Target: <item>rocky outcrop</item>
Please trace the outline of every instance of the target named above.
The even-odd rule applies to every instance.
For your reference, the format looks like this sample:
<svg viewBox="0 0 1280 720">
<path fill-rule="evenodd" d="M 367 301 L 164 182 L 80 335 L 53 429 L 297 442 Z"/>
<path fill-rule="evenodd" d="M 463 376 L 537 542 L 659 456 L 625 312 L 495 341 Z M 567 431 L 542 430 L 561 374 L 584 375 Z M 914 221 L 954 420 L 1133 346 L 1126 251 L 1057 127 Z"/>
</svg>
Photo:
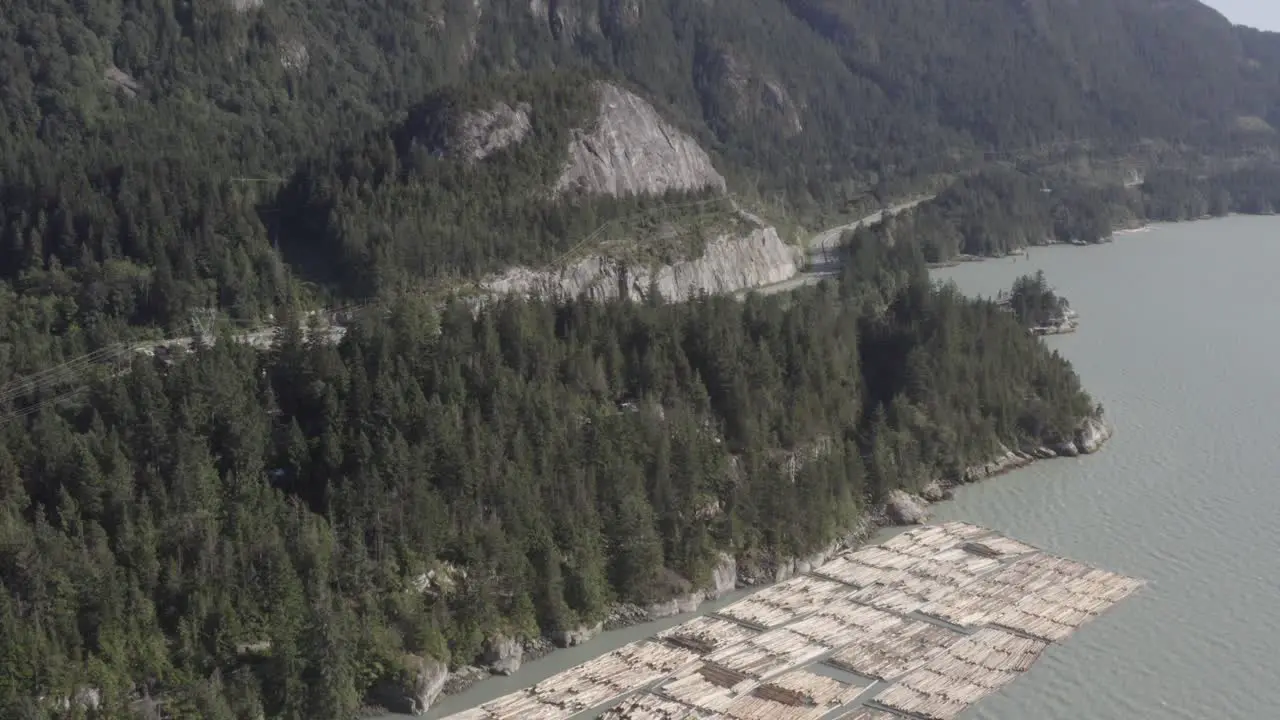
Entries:
<svg viewBox="0 0 1280 720">
<path fill-rule="evenodd" d="M 1077 450 L 1083 454 L 1091 454 L 1097 451 L 1111 439 L 1112 429 L 1101 417 L 1090 417 L 1083 422 L 1075 432 L 1074 443 Z"/>
<path fill-rule="evenodd" d="M 745 562 L 739 565 L 738 583 L 744 586 L 756 586 L 782 582 L 808 572 L 824 563 L 842 548 L 849 546 L 851 540 L 847 539 L 835 543 L 824 549 L 805 556 L 795 557 L 779 557 L 769 556 L 756 559 L 752 562 Z"/>
<path fill-rule="evenodd" d="M 666 601 L 651 604 L 644 608 L 644 619 L 648 620 L 664 618 L 682 614 L 695 612 L 706 598 L 706 592 L 700 590 L 681 595 Z"/>
<path fill-rule="evenodd" d="M 644 300 L 654 290 L 664 299 L 675 301 L 690 299 L 704 292 L 710 294 L 726 294 L 786 281 L 797 273 L 797 250 L 783 242 L 773 227 L 762 227 L 737 236 L 723 235 L 709 242 L 701 257 L 654 268 L 593 255 L 560 269 L 533 270 L 526 268 L 514 268 L 481 283 L 482 292 L 493 294 L 511 294 L 547 298 L 586 298 L 595 300 L 618 299 Z"/>
<path fill-rule="evenodd" d="M 971 483 L 1024 467 L 1036 461 L 1061 457 L 1074 457 L 1084 454 L 1091 454 L 1100 450 L 1111 437 L 1112 429 L 1102 418 L 1091 416 L 1082 420 L 1069 439 L 1043 446 L 1028 446 L 1016 451 L 1003 446 L 991 460 L 965 469 L 958 481 L 962 483 Z M 946 492 L 946 486 L 939 483 L 939 489 Z M 926 495 L 926 499 L 934 500 Z"/>
<path fill-rule="evenodd" d="M 947 496 L 947 489 L 943 487 L 941 483 L 935 480 L 926 484 L 920 491 L 919 495 L 924 501 L 932 503 L 944 500 Z"/>
<path fill-rule="evenodd" d="M 143 87 L 138 81 L 129 74 L 112 64 L 104 70 L 104 79 L 109 86 L 128 98 L 134 98 L 142 91 Z"/>
<path fill-rule="evenodd" d="M 985 463 L 972 466 L 965 470 L 959 480 L 965 483 L 975 482 L 987 478 L 1002 474 L 1029 464 L 1038 458 L 1056 457 L 1057 453 L 1045 447 L 1029 448 L 1021 452 L 1012 450 L 1002 445 L 996 455 L 990 460 Z"/>
<path fill-rule="evenodd" d="M 741 120 L 756 121 L 766 126 L 775 127 L 790 136 L 798 135 L 805 129 L 801 117 L 802 110 L 782 83 L 749 62 L 746 54 L 727 47 L 720 47 L 714 53 L 706 69 L 714 85 L 727 91 L 731 98 L 734 115 Z"/>
<path fill-rule="evenodd" d="M 564 648 L 573 647 L 587 642 L 597 636 L 602 631 L 604 623 L 600 622 L 593 625 L 584 625 L 576 628 L 552 631 L 548 634 L 549 638 L 557 647 Z"/>
<path fill-rule="evenodd" d="M 595 127 L 590 133 L 576 132 L 569 149 L 569 162 L 555 186 L 555 193 L 581 192 L 622 197 L 636 195 L 661 195 L 669 191 L 696 191 L 710 188 L 725 190 L 725 181 L 712 164 L 711 159 L 695 140 L 669 125 L 647 101 L 614 85 L 601 82 L 598 86 L 600 108 Z"/>
<path fill-rule="evenodd" d="M 301 40 L 297 38 L 292 38 L 281 41 L 279 49 L 279 61 L 284 69 L 291 72 L 303 72 L 309 65 L 310 58 L 308 46 Z"/>
<path fill-rule="evenodd" d="M 729 553 L 721 552 L 719 556 L 719 561 L 712 571 L 712 587 L 708 592 L 708 596 L 712 599 L 720 598 L 736 589 L 737 579 L 737 562 L 735 557 Z"/>
<path fill-rule="evenodd" d="M 736 558 L 728 553 L 720 552 L 717 563 L 712 569 L 710 587 L 694 590 L 662 602 L 653 603 L 643 607 L 631 604 L 621 604 L 614 607 L 604 626 L 608 629 L 617 629 L 672 616 L 696 612 L 705 600 L 720 598 L 737 588 L 738 568 Z"/>
<path fill-rule="evenodd" d="M 468 112 L 458 122 L 455 134 L 445 152 L 463 158 L 470 162 L 480 161 L 497 152 L 523 141 L 532 128 L 530 116 L 531 107 L 526 103 L 520 103 L 514 107 L 505 103 L 499 103 L 487 110 Z"/>
<path fill-rule="evenodd" d="M 475 666 L 464 666 L 450 673 L 442 689 L 441 695 L 452 695 L 464 692 L 480 682 L 491 677 L 491 672 L 487 669 Z"/>
<path fill-rule="evenodd" d="M 533 637 L 525 640 L 524 645 L 523 658 L 526 663 L 539 659 L 548 655 L 554 651 L 556 647 L 550 640 L 544 637 Z"/>
<path fill-rule="evenodd" d="M 897 525 L 909 525 L 922 524 L 929 519 L 928 503 L 921 498 L 899 489 L 891 491 L 886 502 L 885 511 L 889 520 Z"/>
<path fill-rule="evenodd" d="M 376 685 L 370 693 L 370 701 L 395 713 L 418 715 L 425 714 L 440 695 L 449 677 L 448 667 L 439 661 L 406 654 L 403 659 L 403 668 L 397 677 L 385 679 Z"/>
<path fill-rule="evenodd" d="M 261 8 L 264 4 L 264 0 L 228 0 L 230 6 L 233 11 L 240 13 L 245 13 L 255 9 Z"/>
<path fill-rule="evenodd" d="M 483 661 L 494 674 L 509 675 L 521 668 L 524 648 L 522 642 L 518 639 L 502 635 L 497 635 L 488 639 L 485 644 L 483 656 Z"/>
</svg>

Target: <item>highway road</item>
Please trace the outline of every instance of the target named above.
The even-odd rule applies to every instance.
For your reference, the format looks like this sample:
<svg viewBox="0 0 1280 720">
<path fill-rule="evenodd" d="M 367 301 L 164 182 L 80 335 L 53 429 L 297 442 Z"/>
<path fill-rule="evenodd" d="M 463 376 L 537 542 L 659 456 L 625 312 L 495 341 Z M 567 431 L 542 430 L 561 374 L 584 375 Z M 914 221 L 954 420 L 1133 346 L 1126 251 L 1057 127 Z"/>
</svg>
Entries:
<svg viewBox="0 0 1280 720">
<path fill-rule="evenodd" d="M 850 223 L 826 229 L 814 235 L 808 245 L 805 269 L 790 279 L 780 283 L 741 292 L 737 297 L 742 297 L 751 292 L 766 294 L 773 294 L 790 291 L 808 285 L 815 284 L 825 278 L 837 275 L 841 268 L 843 257 L 837 250 L 843 233 L 878 224 L 885 219 L 886 214 L 890 216 L 915 207 L 934 198 L 934 195 L 927 195 L 894 205 L 871 214 Z"/>
</svg>

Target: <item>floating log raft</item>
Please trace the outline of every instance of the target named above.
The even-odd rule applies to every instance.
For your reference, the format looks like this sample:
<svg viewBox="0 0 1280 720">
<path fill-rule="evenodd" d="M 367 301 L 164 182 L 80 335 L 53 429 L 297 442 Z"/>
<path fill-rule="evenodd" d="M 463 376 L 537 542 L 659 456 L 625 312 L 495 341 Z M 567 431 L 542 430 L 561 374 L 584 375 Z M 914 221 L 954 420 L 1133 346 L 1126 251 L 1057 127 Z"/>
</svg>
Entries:
<svg viewBox="0 0 1280 720">
<path fill-rule="evenodd" d="M 861 636 L 851 644 L 836 652 L 828 661 L 831 665 L 866 677 L 884 680 L 893 680 L 927 663 L 963 637 L 957 632 L 922 621 L 910 621 L 903 619 L 897 627 L 889 628 L 878 634 Z"/>
<path fill-rule="evenodd" d="M 985 628 L 955 643 L 940 655 L 875 696 L 874 701 L 891 709 L 930 720 L 951 720 L 970 706 L 1003 686 L 1030 667 L 1048 643 L 996 629 Z"/>
<path fill-rule="evenodd" d="M 599 720 L 692 720 L 702 717 L 695 714 L 694 709 L 687 705 L 649 693 L 643 693 L 626 700 L 617 707 L 609 710 L 599 716 Z"/>
<path fill-rule="evenodd" d="M 827 706 L 827 711 L 846 704 L 856 698 L 866 690 L 866 686 L 847 683 L 806 670 L 796 670 L 784 674 L 763 684 L 755 691 L 755 695 L 764 697 L 775 690 L 792 694 L 784 697 L 769 696 L 780 702 L 789 702 L 794 705 L 803 704 L 818 706 Z"/>
<path fill-rule="evenodd" d="M 735 670 L 760 681 L 785 670 L 808 663 L 829 652 L 834 648 L 813 642 L 804 636 L 786 629 L 780 629 L 759 635 L 738 645 L 729 647 L 707 656 L 707 660 L 728 669 Z"/>
<path fill-rule="evenodd" d="M 448 720 L 488 720 L 492 717 L 487 711 L 482 708 L 475 708 L 473 709 L 450 715 Z"/>
<path fill-rule="evenodd" d="M 1034 547 L 1013 539 L 999 535 L 994 535 L 965 543 L 961 547 L 966 551 L 981 555 L 987 555 L 991 557 L 1004 558 L 1029 554 L 1037 551 Z"/>
<path fill-rule="evenodd" d="M 933 720 L 950 720 L 1028 670 L 1050 643 L 1059 641 L 1142 586 L 1140 581 L 1046 553 L 1031 546 L 964 522 L 914 528 L 879 545 L 840 554 L 813 572 L 761 591 L 720 611 L 721 616 L 700 617 L 661 633 L 658 638 L 628 645 L 476 709 L 452 716 L 449 720 L 565 720 L 632 696 L 601 716 L 610 720 Z M 867 706 L 852 706 L 866 689 L 802 668 L 818 662 L 887 684 Z"/>
<path fill-rule="evenodd" d="M 840 583 L 814 576 L 802 575 L 759 592 L 720 611 L 720 615 L 765 629 L 775 628 L 818 609 L 837 597 L 849 594 L 850 589 Z"/>
<path fill-rule="evenodd" d="M 736 698 L 755 689 L 758 685 L 758 681 L 742 673 L 708 663 L 704 663 L 679 675 L 661 686 L 660 693 L 693 707 L 714 712 L 724 712 Z"/>
<path fill-rule="evenodd" d="M 698 653 L 661 642 L 642 641 L 625 646 L 549 678 L 528 689 L 507 695 L 482 705 L 480 709 L 488 714 L 467 716 L 465 720 L 565 720 L 581 712 L 604 704 L 637 690 L 697 661 Z M 463 720 L 456 715 L 449 720 Z"/>
<path fill-rule="evenodd" d="M 838 716 L 835 720 L 905 720 L 903 716 L 875 708 L 865 707 L 856 708 L 845 715 Z"/>
<path fill-rule="evenodd" d="M 522 690 L 494 700 L 482 706 L 487 720 L 519 720 L 525 718 L 532 720 L 562 720 L 571 716 L 573 711 L 540 702 L 538 697 L 529 690 Z"/>
<path fill-rule="evenodd" d="M 861 638 L 877 635 L 886 630 L 899 626 L 904 622 L 901 617 L 848 599 L 840 599 L 831 603 L 811 616 L 787 626 L 786 629 L 806 637 L 815 643 L 832 647 L 839 647 Z"/>
<path fill-rule="evenodd" d="M 678 646 L 687 648 L 702 655 L 706 655 L 728 646 L 737 644 L 757 635 L 758 631 L 728 620 L 712 616 L 702 616 L 660 633 L 658 637 Z"/>
<path fill-rule="evenodd" d="M 886 549 L 904 552 L 924 557 L 961 545 L 965 542 L 989 533 L 987 529 L 967 523 L 955 521 L 934 525 L 926 526 L 901 533 L 880 545 Z"/>
<path fill-rule="evenodd" d="M 1118 574 L 1092 568 L 1084 564 L 1047 554 L 1040 553 L 1017 561 L 992 579 L 991 583 L 1021 590 L 1020 597 L 1009 606 L 987 618 L 989 624 L 1014 630 L 1048 641 L 1061 641 L 1087 621 L 1097 616 L 1141 587 L 1141 582 Z"/>
<path fill-rule="evenodd" d="M 921 613 L 930 617 L 937 618 L 963 628 L 974 628 L 987 624 L 996 616 L 1012 607 L 1026 595 L 1026 591 L 1018 586 L 985 579 L 980 579 L 944 597 L 934 600 L 919 609 Z"/>
</svg>

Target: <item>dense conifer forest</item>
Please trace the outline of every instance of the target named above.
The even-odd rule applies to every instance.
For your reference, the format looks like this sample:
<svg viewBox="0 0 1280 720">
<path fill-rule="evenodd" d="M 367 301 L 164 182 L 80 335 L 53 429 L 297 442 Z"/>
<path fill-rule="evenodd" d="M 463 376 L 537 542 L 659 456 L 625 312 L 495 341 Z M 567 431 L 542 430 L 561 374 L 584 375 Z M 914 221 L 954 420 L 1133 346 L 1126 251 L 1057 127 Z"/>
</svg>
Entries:
<svg viewBox="0 0 1280 720">
<path fill-rule="evenodd" d="M 918 246 L 929 263 L 946 263 L 960 256 L 1003 256 L 1031 246 L 1061 243 L 1092 244 L 1110 241 L 1115 230 L 1148 222 L 1169 222 L 1224 216 L 1230 213 L 1273 214 L 1280 205 L 1280 169 L 1272 165 L 1250 164 L 1244 168 L 1206 175 L 1171 169 L 1157 170 L 1143 177 L 1140 185 L 1072 180 L 1050 183 L 1043 176 L 1006 167 L 991 168 L 966 176 L 949 185 L 933 200 L 877 226 L 864 228 L 856 233 L 868 241 L 903 242 Z"/>
<path fill-rule="evenodd" d="M 1280 116 L 1280 38 L 1234 27 L 1195 1 L 749 0 L 725 2 L 390 0 L 10 0 L 0 21 L 0 377 L 0 718 L 129 717 L 156 700 L 168 718 L 351 718 L 375 687 L 422 663 L 473 664 L 495 637 L 529 639 L 598 622 L 618 603 L 645 604 L 704 586 L 721 552 L 748 566 L 812 551 L 844 535 L 891 491 L 952 479 L 1005 446 L 1054 442 L 1096 409 L 1068 363 L 1029 335 L 1012 314 L 928 283 L 926 264 L 1045 242 L 1101 242 L 1115 225 L 1280 207 L 1280 183 L 1268 165 Z M 640 304 L 503 300 L 481 311 L 420 292 L 515 264 L 551 261 L 606 222 L 707 197 L 552 198 L 547 187 L 566 161 L 568 137 L 592 125 L 595 80 L 631 88 L 706 148 L 738 198 L 769 206 L 792 223 L 881 203 L 942 177 L 948 187 L 917 211 L 848 238 L 842 277 L 783 297 Z M 285 330 L 270 353 L 221 339 L 172 358 L 121 352 L 121 341 L 189 333 L 192 312 L 210 309 L 242 328 L 274 319 Z M 528 139 L 475 165 L 446 152 L 457 113 L 500 103 L 529 105 Z M 1035 163 L 1066 149 L 1108 158 L 1160 156 L 1138 188 L 1086 176 L 1046 184 Z M 302 332 L 309 309 L 376 299 L 337 345 Z M 76 361 L 71 385 L 50 382 L 65 360 L 123 356 L 129 364 Z M 1188 170 L 1183 156 L 1255 159 Z"/>
<path fill-rule="evenodd" d="M 11 671 L 0 680 L 0 704 L 6 717 L 35 717 L 83 687 L 99 688 L 109 717 L 151 692 L 177 717 L 349 718 L 376 680 L 396 673 L 406 653 L 461 665 L 473 662 L 494 635 L 521 638 L 600 621 L 614 602 L 647 603 L 706 584 L 720 550 L 748 562 L 814 551 L 844 534 L 892 488 L 915 489 L 989 457 L 1000 444 L 1039 443 L 1069 435 L 1093 407 L 1067 362 L 1030 337 L 1007 312 L 930 285 L 918 252 L 876 244 L 856 248 L 859 272 L 789 297 L 707 298 L 685 304 L 554 304 L 509 300 L 477 315 L 464 304 L 398 303 L 390 315 L 373 314 L 355 324 L 340 346 L 307 342 L 295 330 L 270 354 L 224 340 L 171 363 L 140 358 L 126 375 L 102 378 L 72 402 L 55 404 L 0 431 L 0 643 Z M 784 460 L 806 458 L 792 474 Z"/>
</svg>

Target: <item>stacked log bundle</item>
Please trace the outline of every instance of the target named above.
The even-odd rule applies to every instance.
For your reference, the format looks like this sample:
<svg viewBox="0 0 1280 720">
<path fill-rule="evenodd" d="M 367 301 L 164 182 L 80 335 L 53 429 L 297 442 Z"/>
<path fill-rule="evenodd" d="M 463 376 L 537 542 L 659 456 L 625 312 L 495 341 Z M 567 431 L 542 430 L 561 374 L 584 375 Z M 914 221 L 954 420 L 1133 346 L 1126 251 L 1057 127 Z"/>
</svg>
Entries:
<svg viewBox="0 0 1280 720">
<path fill-rule="evenodd" d="M 851 592 L 850 588 L 840 583 L 810 575 L 802 575 L 761 591 L 720 611 L 720 615 L 754 626 L 766 629 L 778 627 L 817 610 L 836 598 L 847 595 Z"/>
<path fill-rule="evenodd" d="M 804 636 L 783 628 L 756 636 L 738 645 L 729 647 L 707 656 L 707 660 L 728 669 L 734 670 L 759 680 L 765 679 L 786 670 L 806 664 L 830 652 L 833 648 L 813 642 Z"/>
<path fill-rule="evenodd" d="M 821 707 L 827 707 L 827 711 L 844 705 L 856 698 L 868 688 L 864 685 L 847 683 L 806 670 L 794 670 L 763 684 L 754 693 L 759 696 L 768 696 L 770 692 L 778 691 L 784 694 L 769 697 L 781 702 L 788 702 L 794 705 L 805 704 Z"/>
<path fill-rule="evenodd" d="M 787 626 L 787 630 L 802 635 L 816 643 L 832 647 L 840 647 L 860 638 L 877 635 L 904 622 L 901 617 L 870 606 L 860 604 L 846 598 L 834 601 L 811 616 Z"/>
<path fill-rule="evenodd" d="M 863 636 L 850 645 L 837 651 L 829 660 L 832 665 L 869 678 L 884 680 L 893 680 L 928 662 L 963 637 L 954 631 L 922 621 L 910 621 L 904 619 L 898 627 L 888 629 L 880 634 Z"/>
<path fill-rule="evenodd" d="M 697 717 L 692 708 L 679 702 L 650 693 L 643 693 L 626 700 L 621 704 L 599 716 L 600 720 L 692 720 Z"/>
<path fill-rule="evenodd" d="M 660 633 L 658 637 L 664 639 L 668 642 L 695 651 L 702 655 L 706 655 L 728 646 L 738 644 L 757 635 L 758 631 L 728 620 L 712 616 L 702 616 Z"/>
<path fill-rule="evenodd" d="M 758 686 L 758 681 L 742 673 L 708 663 L 704 663 L 682 673 L 660 687 L 660 692 L 664 695 L 679 701 L 689 706 L 712 712 L 723 712 L 740 696 L 753 690 Z"/>
<path fill-rule="evenodd" d="M 818 720 L 854 700 L 866 689 L 862 686 L 849 684 L 804 670 L 796 670 L 761 684 L 750 693 L 740 696 L 726 708 L 723 714 L 736 720 Z"/>
</svg>

